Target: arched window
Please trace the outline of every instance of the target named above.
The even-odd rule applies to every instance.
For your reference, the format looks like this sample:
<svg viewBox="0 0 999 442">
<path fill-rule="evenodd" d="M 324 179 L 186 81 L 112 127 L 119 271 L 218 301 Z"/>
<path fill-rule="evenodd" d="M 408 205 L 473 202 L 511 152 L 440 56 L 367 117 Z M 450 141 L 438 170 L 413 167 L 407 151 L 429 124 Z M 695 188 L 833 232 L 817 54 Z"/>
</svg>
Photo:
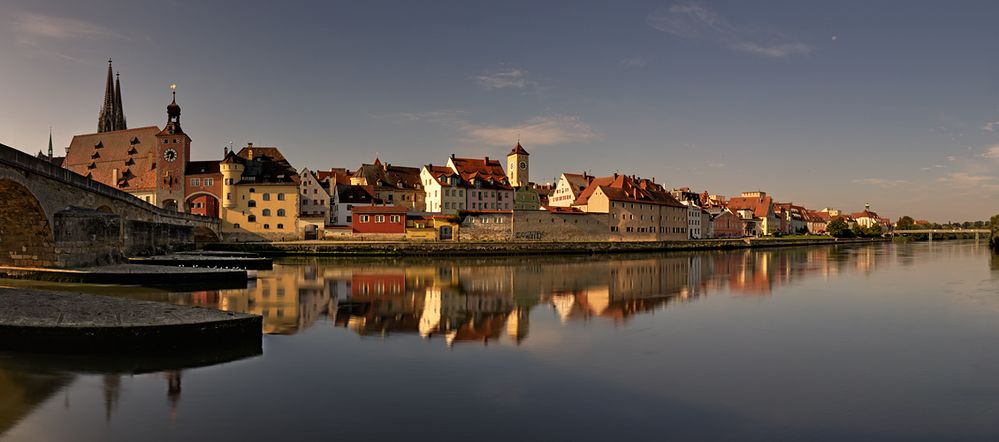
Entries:
<svg viewBox="0 0 999 442">
<path fill-rule="evenodd" d="M 271 216 L 271 210 L 269 209 L 264 209 L 262 215 L 265 216 Z"/>
<path fill-rule="evenodd" d="M 262 199 L 265 201 L 269 201 L 270 199 L 270 194 L 268 193 L 263 193 L 262 195 Z"/>
<path fill-rule="evenodd" d="M 255 193 L 255 188 L 249 188 L 249 192 L 251 193 Z"/>
<path fill-rule="evenodd" d="M 256 218 L 254 214 L 253 216 L 252 214 L 247 217 L 247 221 L 253 223 L 251 222 L 256 222 Z"/>
<path fill-rule="evenodd" d="M 285 195 L 282 193 L 277 193 L 277 200 L 281 201 L 285 200 Z"/>
<path fill-rule="evenodd" d="M 284 225 L 280 223 L 278 224 L 277 225 L 277 229 L 283 229 L 284 227 Z"/>
<path fill-rule="evenodd" d="M 265 229 L 269 229 L 270 227 L 270 225 L 268 224 L 264 224 L 263 227 Z"/>
<path fill-rule="evenodd" d="M 248 201 L 248 207 L 252 207 L 250 208 L 256 207 L 256 203 L 254 199 L 253 201 L 252 199 Z"/>
<path fill-rule="evenodd" d="M 286 215 L 286 213 L 285 209 L 278 209 L 277 212 L 277 216 L 282 217 Z"/>
</svg>

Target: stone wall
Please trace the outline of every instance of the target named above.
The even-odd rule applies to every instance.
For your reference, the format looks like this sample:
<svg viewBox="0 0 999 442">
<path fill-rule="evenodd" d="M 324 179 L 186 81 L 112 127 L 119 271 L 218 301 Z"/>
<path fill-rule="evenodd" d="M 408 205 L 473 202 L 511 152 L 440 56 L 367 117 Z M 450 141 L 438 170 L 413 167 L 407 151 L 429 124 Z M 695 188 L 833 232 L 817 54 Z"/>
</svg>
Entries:
<svg viewBox="0 0 999 442">
<path fill-rule="evenodd" d="M 514 215 L 510 212 L 498 212 L 494 213 L 467 214 L 460 225 L 460 231 L 459 240 L 464 241 L 510 241 L 513 236 L 513 225 Z"/>
<path fill-rule="evenodd" d="M 58 258 L 57 267 L 72 267 L 98 265 L 114 263 L 122 259 L 123 244 L 121 216 L 114 214 L 88 209 L 72 207 L 55 214 L 54 233 Z"/>
<path fill-rule="evenodd" d="M 609 215 L 598 213 L 553 213 L 546 211 L 537 210 L 533 211 L 514 211 L 514 239 L 530 241 L 557 241 L 561 242 L 584 241 L 606 241 L 610 239 Z"/>
</svg>

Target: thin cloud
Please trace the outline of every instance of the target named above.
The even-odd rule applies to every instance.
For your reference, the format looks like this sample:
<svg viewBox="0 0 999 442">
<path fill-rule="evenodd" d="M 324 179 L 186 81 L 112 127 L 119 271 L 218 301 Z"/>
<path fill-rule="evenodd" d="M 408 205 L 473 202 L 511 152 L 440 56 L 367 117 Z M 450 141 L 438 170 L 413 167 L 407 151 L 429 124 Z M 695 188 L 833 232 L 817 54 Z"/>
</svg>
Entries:
<svg viewBox="0 0 999 442">
<path fill-rule="evenodd" d="M 477 124 L 465 122 L 459 125 L 459 129 L 464 132 L 466 140 L 473 143 L 497 146 L 507 146 L 519 138 L 535 146 L 587 142 L 592 141 L 599 138 L 599 134 L 589 125 L 581 121 L 579 117 L 555 115 L 553 116 L 538 116 L 521 123 L 507 126 L 488 124 Z"/>
<path fill-rule="evenodd" d="M 528 79 L 528 71 L 517 68 L 508 68 L 492 71 L 488 71 L 473 77 L 476 83 L 487 90 L 498 89 L 525 89 L 538 86 L 537 82 Z"/>
<path fill-rule="evenodd" d="M 626 58 L 619 62 L 619 65 L 625 68 L 639 68 L 646 67 L 650 61 L 650 58 L 642 56 L 636 56 L 632 57 Z"/>
<path fill-rule="evenodd" d="M 996 129 L 999 128 L 999 121 L 995 121 L 993 122 L 989 122 L 984 124 L 981 128 L 982 130 L 990 132 L 995 132 Z"/>
<path fill-rule="evenodd" d="M 716 13 L 697 3 L 675 4 L 669 7 L 661 7 L 649 15 L 647 22 L 655 29 L 684 39 L 701 39 L 711 41 L 732 50 L 763 57 L 778 58 L 796 55 L 806 55 L 812 53 L 813 47 L 786 36 L 774 33 L 757 33 L 736 27 Z"/>
<path fill-rule="evenodd" d="M 994 145 L 981 155 L 982 157 L 991 159 L 999 161 L 999 145 Z"/>
<path fill-rule="evenodd" d="M 856 179 L 851 181 L 856 184 L 861 184 L 873 186 L 888 187 L 894 187 L 909 183 L 905 180 L 894 180 L 878 178 L 865 178 L 861 179 Z"/>
<path fill-rule="evenodd" d="M 99 39 L 120 36 L 110 29 L 91 22 L 77 19 L 52 16 L 34 13 L 20 13 L 15 15 L 12 25 L 17 41 L 23 43 L 35 43 L 40 40 L 62 40 Z"/>
</svg>

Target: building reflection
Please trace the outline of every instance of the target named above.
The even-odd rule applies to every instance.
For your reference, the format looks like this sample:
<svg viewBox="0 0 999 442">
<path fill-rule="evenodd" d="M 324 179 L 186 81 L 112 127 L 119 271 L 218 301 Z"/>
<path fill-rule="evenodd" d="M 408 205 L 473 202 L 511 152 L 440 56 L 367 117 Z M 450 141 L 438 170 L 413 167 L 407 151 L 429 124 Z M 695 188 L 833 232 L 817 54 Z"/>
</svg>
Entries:
<svg viewBox="0 0 999 442">
<path fill-rule="evenodd" d="M 531 312 L 540 307 L 554 312 L 561 322 L 604 320 L 620 325 L 633 317 L 721 292 L 738 297 L 768 296 L 777 288 L 810 277 L 828 278 L 849 271 L 871 272 L 889 256 L 877 253 L 876 248 L 805 247 L 767 250 L 744 250 L 710 253 L 544 258 L 487 258 L 456 260 L 293 260 L 276 263 L 273 271 L 261 272 L 248 289 L 197 292 L 190 295 L 190 303 L 262 315 L 266 334 L 292 334 L 309 327 L 326 315 L 335 326 L 346 328 L 362 336 L 417 335 L 427 339 L 442 339 L 448 346 L 464 342 L 490 344 L 504 339 L 519 345 L 529 336 Z"/>
</svg>

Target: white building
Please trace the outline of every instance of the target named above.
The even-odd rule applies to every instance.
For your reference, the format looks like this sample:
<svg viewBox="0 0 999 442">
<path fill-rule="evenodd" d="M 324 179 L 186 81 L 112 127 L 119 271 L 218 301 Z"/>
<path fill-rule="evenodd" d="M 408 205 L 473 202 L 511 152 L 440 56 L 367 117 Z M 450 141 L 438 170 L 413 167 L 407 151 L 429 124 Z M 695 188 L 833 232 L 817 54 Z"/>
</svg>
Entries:
<svg viewBox="0 0 999 442">
<path fill-rule="evenodd" d="M 561 207 L 570 207 L 589 184 L 592 178 L 585 173 L 580 174 L 562 173 L 555 188 L 549 196 L 548 201 L 548 206 Z"/>
<path fill-rule="evenodd" d="M 300 195 L 299 217 L 304 218 L 321 219 L 324 225 L 330 225 L 330 196 L 326 188 L 320 181 L 315 173 L 307 168 L 305 168 L 300 171 L 301 182 L 299 187 Z"/>
<path fill-rule="evenodd" d="M 420 176 L 425 192 L 425 206 L 427 212 L 438 213 L 454 213 L 459 210 L 466 210 L 466 190 L 460 175 L 454 170 L 449 167 L 443 166 L 426 165 L 421 169 Z"/>
<path fill-rule="evenodd" d="M 684 201 L 681 203 L 688 207 L 687 208 L 688 239 L 702 239 L 702 209 L 691 201 Z"/>
</svg>

